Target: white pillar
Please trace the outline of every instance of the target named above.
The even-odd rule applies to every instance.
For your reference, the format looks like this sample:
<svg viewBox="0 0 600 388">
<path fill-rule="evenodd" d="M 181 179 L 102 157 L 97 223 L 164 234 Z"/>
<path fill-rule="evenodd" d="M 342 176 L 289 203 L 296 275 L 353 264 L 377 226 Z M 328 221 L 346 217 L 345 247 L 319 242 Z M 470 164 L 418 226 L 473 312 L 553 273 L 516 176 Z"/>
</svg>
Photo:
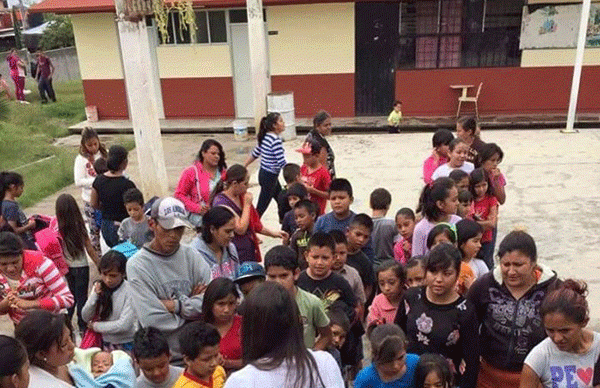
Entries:
<svg viewBox="0 0 600 388">
<path fill-rule="evenodd" d="M 126 90 L 130 105 L 130 117 L 133 125 L 140 177 L 141 189 L 146 199 L 155 196 L 164 196 L 168 194 L 168 182 L 155 93 L 155 89 L 150 52 L 148 33 L 144 19 L 137 22 L 127 21 L 122 18 L 125 0 L 115 0 L 117 12 L 117 19 Z"/>
<path fill-rule="evenodd" d="M 586 39 L 586 35 L 590 11 L 591 0 L 583 0 L 579 29 L 578 40 L 573 73 L 573 77 L 570 98 L 566 129 L 562 132 L 578 132 L 574 129 L 574 125 L 579 89 Z"/>
<path fill-rule="evenodd" d="M 251 72 L 254 107 L 255 130 L 258 132 L 260 120 L 267 113 L 266 104 L 266 98 L 270 90 L 269 80 L 268 76 L 266 35 L 263 16 L 262 0 L 247 0 L 248 31 L 249 41 L 250 66 Z"/>
</svg>

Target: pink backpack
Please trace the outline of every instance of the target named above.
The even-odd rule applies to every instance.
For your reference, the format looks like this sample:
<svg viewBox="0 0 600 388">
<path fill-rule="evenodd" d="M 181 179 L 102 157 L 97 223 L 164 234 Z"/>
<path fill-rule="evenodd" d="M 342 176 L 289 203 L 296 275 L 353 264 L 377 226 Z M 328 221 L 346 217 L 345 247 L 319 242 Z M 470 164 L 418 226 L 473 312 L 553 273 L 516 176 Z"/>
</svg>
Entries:
<svg viewBox="0 0 600 388">
<path fill-rule="evenodd" d="M 59 271 L 63 276 L 69 272 L 69 268 L 64 256 L 62 244 L 62 238 L 58 229 L 58 224 L 56 218 L 51 218 L 50 220 L 49 227 L 37 231 L 34 236 L 37 244 L 42 254 L 54 262 Z"/>
</svg>

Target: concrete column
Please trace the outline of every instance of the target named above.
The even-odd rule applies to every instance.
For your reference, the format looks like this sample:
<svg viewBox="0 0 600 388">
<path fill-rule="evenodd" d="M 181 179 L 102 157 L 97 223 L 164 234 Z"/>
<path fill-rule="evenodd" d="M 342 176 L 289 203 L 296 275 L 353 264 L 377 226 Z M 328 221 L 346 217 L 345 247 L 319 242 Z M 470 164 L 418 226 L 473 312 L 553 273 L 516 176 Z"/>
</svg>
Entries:
<svg viewBox="0 0 600 388">
<path fill-rule="evenodd" d="M 574 128 L 574 124 L 579 90 L 582 67 L 583 64 L 584 52 L 586 42 L 587 28 L 589 19 L 591 0 L 583 0 L 579 30 L 578 41 L 575 60 L 569 106 L 566 129 L 562 131 L 568 133 L 577 132 Z"/>
<path fill-rule="evenodd" d="M 155 81 L 152 75 L 152 67 L 148 33 L 144 19 L 136 22 L 123 20 L 122 14 L 125 4 L 125 0 L 115 0 L 117 12 L 117 19 L 126 90 L 130 104 L 130 112 L 135 138 L 142 192 L 147 199 L 153 196 L 164 196 L 168 194 L 168 183 L 155 91 Z"/>
<path fill-rule="evenodd" d="M 258 133 L 261 118 L 266 115 L 267 110 L 266 103 L 266 99 L 267 95 L 270 91 L 270 86 L 268 74 L 268 67 L 266 34 L 263 16 L 263 11 L 262 0 L 247 0 L 246 5 L 247 5 L 248 27 L 249 45 L 250 63 L 254 104 L 254 127 Z"/>
</svg>

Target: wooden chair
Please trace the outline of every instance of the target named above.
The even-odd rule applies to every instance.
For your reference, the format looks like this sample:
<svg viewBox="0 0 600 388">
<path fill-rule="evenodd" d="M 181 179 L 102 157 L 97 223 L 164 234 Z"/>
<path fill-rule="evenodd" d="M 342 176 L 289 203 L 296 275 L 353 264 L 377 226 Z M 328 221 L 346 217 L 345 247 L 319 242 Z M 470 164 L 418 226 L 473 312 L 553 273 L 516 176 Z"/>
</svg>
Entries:
<svg viewBox="0 0 600 388">
<path fill-rule="evenodd" d="M 479 119 L 478 108 L 478 100 L 482 88 L 483 82 L 481 82 L 478 87 L 476 95 L 472 97 L 460 95 L 458 98 L 458 103 L 459 101 L 456 117 L 458 118 L 460 114 L 461 106 L 462 102 L 469 103 L 474 103 L 475 105 L 476 117 L 478 121 Z"/>
</svg>

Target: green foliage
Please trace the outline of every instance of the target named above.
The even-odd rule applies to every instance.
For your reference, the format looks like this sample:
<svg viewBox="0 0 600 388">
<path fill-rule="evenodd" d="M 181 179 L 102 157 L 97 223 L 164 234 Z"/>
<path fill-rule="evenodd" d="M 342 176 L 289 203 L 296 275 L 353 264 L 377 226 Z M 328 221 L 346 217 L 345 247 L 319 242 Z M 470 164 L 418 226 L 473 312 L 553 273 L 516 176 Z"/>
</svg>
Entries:
<svg viewBox="0 0 600 388">
<path fill-rule="evenodd" d="M 74 46 L 75 44 L 73 28 L 71 20 L 68 16 L 49 14 L 47 14 L 45 20 L 51 22 L 41 38 L 39 44 L 41 49 L 46 50 L 56 49 L 58 48 Z"/>
</svg>

